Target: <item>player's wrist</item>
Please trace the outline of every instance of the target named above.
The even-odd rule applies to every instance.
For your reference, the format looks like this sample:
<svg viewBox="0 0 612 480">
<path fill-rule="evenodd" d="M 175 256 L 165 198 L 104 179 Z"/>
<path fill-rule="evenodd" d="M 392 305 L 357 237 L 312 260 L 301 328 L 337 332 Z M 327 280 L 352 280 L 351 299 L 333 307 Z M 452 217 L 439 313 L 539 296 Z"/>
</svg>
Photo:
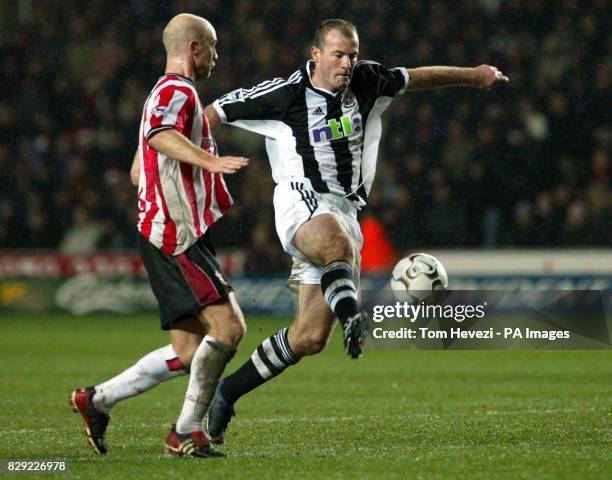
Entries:
<svg viewBox="0 0 612 480">
<path fill-rule="evenodd" d="M 209 152 L 203 149 L 200 149 L 200 164 L 203 168 L 210 169 L 211 165 L 213 164 L 217 157 L 213 155 Z"/>
<path fill-rule="evenodd" d="M 476 87 L 480 86 L 479 85 L 479 72 L 477 68 L 478 67 L 473 67 L 469 68 L 466 68 L 465 79 L 465 84 L 469 86 Z"/>
</svg>

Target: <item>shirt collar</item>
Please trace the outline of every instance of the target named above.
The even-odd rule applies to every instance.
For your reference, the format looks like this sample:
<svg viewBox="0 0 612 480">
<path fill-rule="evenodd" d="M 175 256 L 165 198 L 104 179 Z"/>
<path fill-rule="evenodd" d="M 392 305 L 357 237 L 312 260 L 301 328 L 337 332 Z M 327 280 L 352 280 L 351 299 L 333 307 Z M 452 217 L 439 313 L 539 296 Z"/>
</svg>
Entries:
<svg viewBox="0 0 612 480">
<path fill-rule="evenodd" d="M 168 72 L 161 76 L 160 78 L 162 78 L 166 76 L 177 76 L 183 79 L 188 82 L 192 85 L 195 86 L 194 82 L 189 78 L 181 74 L 173 72 Z"/>
</svg>

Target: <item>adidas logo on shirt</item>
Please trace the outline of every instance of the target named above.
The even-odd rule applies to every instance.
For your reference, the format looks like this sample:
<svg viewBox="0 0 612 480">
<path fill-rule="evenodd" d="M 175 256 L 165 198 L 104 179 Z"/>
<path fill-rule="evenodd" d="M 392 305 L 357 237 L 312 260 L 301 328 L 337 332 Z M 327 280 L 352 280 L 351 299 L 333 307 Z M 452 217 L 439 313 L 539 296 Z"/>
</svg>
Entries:
<svg viewBox="0 0 612 480">
<path fill-rule="evenodd" d="M 317 107 L 313 112 L 312 114 L 315 115 L 324 115 L 324 113 L 321 107 Z"/>
</svg>

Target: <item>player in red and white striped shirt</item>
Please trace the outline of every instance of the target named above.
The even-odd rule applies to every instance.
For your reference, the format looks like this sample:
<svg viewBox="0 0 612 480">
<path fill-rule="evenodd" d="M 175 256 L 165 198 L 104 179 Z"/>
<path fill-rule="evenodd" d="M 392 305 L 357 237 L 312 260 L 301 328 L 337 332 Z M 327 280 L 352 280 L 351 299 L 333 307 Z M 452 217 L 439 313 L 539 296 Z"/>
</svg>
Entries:
<svg viewBox="0 0 612 480">
<path fill-rule="evenodd" d="M 140 130 L 139 165 L 141 173 L 139 181 L 139 205 L 140 209 L 138 227 L 141 234 L 163 252 L 174 255 L 182 252 L 192 245 L 217 220 L 226 212 L 233 202 L 221 174 L 211 172 L 232 171 L 232 168 L 223 170 L 217 155 L 216 146 L 210 134 L 208 123 L 193 83 L 190 79 L 176 73 L 168 73 L 160 78 L 145 103 Z M 207 169 L 185 162 L 178 162 L 164 152 L 155 136 L 162 132 L 176 136 L 172 129 L 185 137 L 193 144 L 200 147 L 212 157 L 212 165 Z M 234 165 L 231 156 L 228 165 Z"/>
<path fill-rule="evenodd" d="M 132 181 L 138 184 L 139 212 L 139 250 L 148 273 L 153 291 L 159 301 L 162 329 L 170 331 L 172 343 L 152 352 L 117 376 L 97 386 L 74 390 L 69 400 L 74 410 L 82 415 L 90 443 L 97 453 L 106 453 L 105 435 L 111 408 L 119 401 L 150 389 L 160 383 L 190 371 L 190 380 L 182 410 L 166 439 L 166 449 L 169 454 L 202 457 L 221 456 L 209 444 L 202 422 L 226 364 L 232 358 L 245 331 L 244 320 L 232 289 L 214 257 L 214 249 L 206 237 L 207 230 L 231 207 L 232 199 L 223 180 L 223 173 L 233 173 L 248 164 L 248 159 L 240 157 L 219 157 L 195 85 L 196 80 L 208 78 L 218 58 L 216 52 L 216 31 L 204 18 L 182 13 L 173 18 L 164 29 L 163 40 L 167 55 L 166 72 L 158 81 L 145 103 L 140 130 L 139 146 L 131 171 Z"/>
</svg>

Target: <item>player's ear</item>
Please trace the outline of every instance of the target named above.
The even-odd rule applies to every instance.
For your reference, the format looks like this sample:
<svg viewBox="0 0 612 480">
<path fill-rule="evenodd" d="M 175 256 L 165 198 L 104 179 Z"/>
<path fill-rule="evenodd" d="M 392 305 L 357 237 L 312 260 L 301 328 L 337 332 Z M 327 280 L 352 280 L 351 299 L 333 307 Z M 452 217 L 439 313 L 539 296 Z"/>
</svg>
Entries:
<svg viewBox="0 0 612 480">
<path fill-rule="evenodd" d="M 314 62 L 315 60 L 315 63 L 319 61 L 321 51 L 318 47 L 314 46 L 311 46 L 311 57 Z"/>
<path fill-rule="evenodd" d="M 199 53 L 201 48 L 200 42 L 196 40 L 191 40 L 189 43 L 189 52 L 194 55 Z"/>
</svg>

